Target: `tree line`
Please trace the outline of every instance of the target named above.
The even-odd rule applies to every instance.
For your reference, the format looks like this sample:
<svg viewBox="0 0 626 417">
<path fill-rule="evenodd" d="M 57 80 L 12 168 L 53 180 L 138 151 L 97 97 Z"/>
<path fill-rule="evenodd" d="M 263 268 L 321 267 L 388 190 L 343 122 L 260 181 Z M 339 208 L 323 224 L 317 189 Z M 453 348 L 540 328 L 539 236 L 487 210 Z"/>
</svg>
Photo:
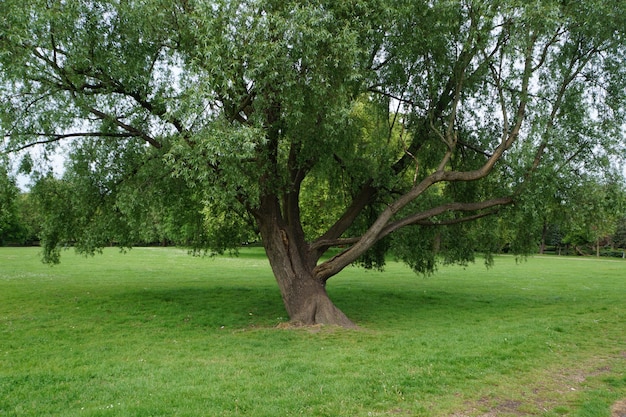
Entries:
<svg viewBox="0 0 626 417">
<path fill-rule="evenodd" d="M 623 257 L 626 250 L 626 188 L 619 178 L 610 182 L 588 181 L 572 193 L 576 200 L 551 199 L 547 198 L 542 202 L 545 207 L 538 215 L 538 221 L 534 226 L 535 253 L 548 253 L 560 255 L 589 255 Z M 42 206 L 48 197 L 41 193 L 49 192 L 50 183 L 62 184 L 64 180 L 55 178 L 50 175 L 39 179 L 29 191 L 20 190 L 14 177 L 10 176 L 6 169 L 1 169 L 0 174 L 0 246 L 28 246 L 39 245 L 44 217 Z M 134 246 L 174 245 L 191 246 L 192 242 L 181 238 L 180 234 L 171 232 L 179 226 L 175 224 L 165 224 L 168 219 L 155 216 L 153 224 L 141 229 Z M 511 242 L 506 237 L 515 231 L 503 227 L 499 237 L 500 243 L 498 253 L 509 253 Z M 255 236 L 252 232 L 249 236 L 241 236 L 242 244 L 258 243 Z M 307 224 L 315 225 L 319 220 L 314 212 L 310 212 L 311 219 L 306 219 Z M 475 233 L 479 233 L 481 225 L 475 224 Z M 475 246 L 476 252 L 482 252 L 484 248 Z M 111 245 L 117 244 L 112 240 Z"/>
</svg>

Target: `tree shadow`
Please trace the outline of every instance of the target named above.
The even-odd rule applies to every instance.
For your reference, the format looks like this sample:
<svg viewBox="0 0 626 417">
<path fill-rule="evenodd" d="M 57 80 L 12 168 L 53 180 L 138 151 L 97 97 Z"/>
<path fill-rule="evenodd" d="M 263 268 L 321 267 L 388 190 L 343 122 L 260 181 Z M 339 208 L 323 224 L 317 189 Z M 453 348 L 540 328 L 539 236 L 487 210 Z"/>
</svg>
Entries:
<svg viewBox="0 0 626 417">
<path fill-rule="evenodd" d="M 209 328 L 244 328 L 252 326 L 271 326 L 287 320 L 278 289 L 259 287 L 254 288 L 221 286 L 208 288 L 203 286 L 198 287 L 147 289 L 123 293 L 115 300 L 116 310 L 122 312 L 138 320 L 149 320 L 158 318 L 159 322 L 166 326 L 177 325 L 197 326 Z"/>
<path fill-rule="evenodd" d="M 428 318 L 429 320 L 470 321 L 482 320 L 487 315 L 501 318 L 531 315 L 535 315 L 538 310 L 559 305 L 566 311 L 580 304 L 575 299 L 556 296 L 531 294 L 482 292 L 480 288 L 471 289 L 465 288 L 425 291 L 421 289 L 409 290 L 403 289 L 396 291 L 381 288 L 352 286 L 352 288 L 339 288 L 329 291 L 331 298 L 341 310 L 360 325 L 389 323 L 391 321 L 403 321 L 412 323 L 416 320 Z"/>
<path fill-rule="evenodd" d="M 329 295 L 335 304 L 360 326 L 383 325 L 393 322 L 410 324 L 417 320 L 479 320 L 487 314 L 502 317 L 532 314 L 536 309 L 561 303 L 567 310 L 569 301 L 560 297 L 514 294 L 481 293 L 480 288 L 472 289 L 464 288 L 440 290 L 416 290 L 379 288 L 368 285 L 353 285 L 348 288 L 329 288 Z M 179 288 L 153 288 L 127 292 L 119 295 L 115 301 L 115 309 L 129 315 L 139 317 L 158 317 L 163 321 L 215 328 L 273 327 L 288 320 L 278 288 L 271 286 L 260 286 L 250 287 L 221 285 L 214 287 L 203 286 Z"/>
</svg>

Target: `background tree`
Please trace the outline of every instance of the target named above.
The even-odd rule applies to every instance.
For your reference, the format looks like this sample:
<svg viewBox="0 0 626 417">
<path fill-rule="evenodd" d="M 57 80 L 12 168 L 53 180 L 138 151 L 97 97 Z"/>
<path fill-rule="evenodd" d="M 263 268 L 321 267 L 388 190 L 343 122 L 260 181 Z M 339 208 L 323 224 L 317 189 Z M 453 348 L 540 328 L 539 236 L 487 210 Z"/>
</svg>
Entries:
<svg viewBox="0 0 626 417">
<path fill-rule="evenodd" d="M 622 213 L 623 201 L 621 184 L 613 182 L 600 183 L 596 182 L 584 183 L 579 187 L 576 202 L 577 209 L 575 210 L 564 241 L 573 244 L 580 252 L 580 246 L 587 245 L 591 247 L 596 256 L 600 256 L 601 245 L 604 240 L 605 246 L 609 244 L 609 237 L 615 231 L 618 220 Z"/>
<path fill-rule="evenodd" d="M 539 193 L 533 204 L 533 210 L 539 214 L 537 228 L 541 228 L 541 239 L 538 252 L 542 253 L 547 245 L 560 247 L 569 243 L 582 255 L 584 246 L 593 246 L 593 250 L 598 256 L 601 243 L 608 243 L 608 238 L 614 231 L 618 220 L 624 210 L 624 197 L 626 190 L 622 176 L 608 161 L 589 163 L 588 159 L 574 162 L 571 157 L 567 166 L 550 172 L 536 188 Z"/>
<path fill-rule="evenodd" d="M 19 193 L 19 189 L 16 184 L 15 179 L 10 176 L 5 166 L 0 162 L 0 246 L 9 243 L 19 243 L 23 233 L 19 220 L 18 205 Z"/>
<path fill-rule="evenodd" d="M 623 257 L 626 257 L 626 217 L 621 217 L 618 221 L 615 232 L 612 237 L 613 244 L 618 248 L 621 248 L 623 251 Z"/>
<path fill-rule="evenodd" d="M 94 0 L 80 2 L 4 0 L 0 17 L 0 111 L 5 151 L 16 151 L 38 144 L 51 147 L 72 137 L 71 154 L 64 180 L 44 178 L 37 187 L 48 217 L 42 238 L 47 259 L 57 261 L 59 244 L 70 241 L 87 253 L 113 241 L 129 246 L 156 218 L 180 240 L 220 251 L 238 244 L 253 231 L 260 235 L 291 319 L 307 323 L 354 324 L 327 298 L 326 281 L 353 262 L 379 267 L 390 250 L 419 272 L 432 271 L 439 259 L 449 262 L 471 261 L 476 244 L 496 237 L 496 211 L 520 224 L 512 248 L 523 251 L 533 239 L 526 221 L 536 221 L 528 201 L 537 200 L 536 183 L 574 152 L 578 158 L 607 157 L 623 145 L 625 4 L 621 1 L 460 1 L 388 2 L 376 0 L 323 1 L 221 0 L 134 1 Z M 321 256 L 336 245 L 343 249 L 323 262 Z M 324 213 L 312 223 L 311 203 Z M 478 233 L 471 228 L 470 220 L 485 223 Z"/>
</svg>

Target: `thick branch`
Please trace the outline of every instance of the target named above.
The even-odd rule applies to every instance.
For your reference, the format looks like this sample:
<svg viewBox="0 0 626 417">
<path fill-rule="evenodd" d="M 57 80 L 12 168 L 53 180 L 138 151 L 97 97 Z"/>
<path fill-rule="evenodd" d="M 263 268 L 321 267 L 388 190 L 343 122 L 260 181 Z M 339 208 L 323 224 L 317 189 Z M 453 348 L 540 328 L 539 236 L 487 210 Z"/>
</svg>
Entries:
<svg viewBox="0 0 626 417">
<path fill-rule="evenodd" d="M 360 237 L 355 237 L 351 238 L 347 238 L 327 239 L 326 240 L 318 239 L 310 245 L 311 250 L 318 250 L 322 249 L 325 251 L 327 248 L 340 246 L 351 245 L 357 243 L 360 239 Z"/>
<path fill-rule="evenodd" d="M 537 38 L 532 34 L 526 51 L 520 100 L 515 115 L 515 122 L 511 130 L 505 135 L 491 157 L 478 169 L 471 171 L 445 171 L 441 169 L 434 172 L 392 203 L 383 211 L 357 243 L 326 262 L 317 266 L 314 271 L 318 279 L 324 280 L 332 276 L 357 259 L 383 237 L 400 227 L 426 219 L 423 213 L 394 222 L 390 222 L 395 215 L 434 184 L 441 182 L 464 181 L 474 181 L 485 177 L 491 172 L 506 150 L 510 148 L 518 137 L 524 118 L 528 97 L 528 90 L 533 70 L 533 51 Z M 463 211 L 463 207 L 469 207 L 475 210 L 480 209 L 482 203 L 467 203 L 476 205 L 447 207 L 441 206 L 427 213 L 431 217 L 456 208 Z M 489 200 L 488 204 L 503 204 L 512 202 L 499 200 Z"/>
<path fill-rule="evenodd" d="M 365 234 L 359 238 L 350 238 L 342 240 L 346 244 L 354 243 L 354 245 L 327 261 L 317 266 L 314 270 L 317 279 L 325 280 L 332 276 L 347 265 L 353 262 L 376 242 L 403 227 L 414 225 L 450 225 L 481 218 L 493 213 L 493 211 L 477 214 L 456 219 L 446 220 L 439 222 L 427 221 L 433 217 L 452 211 L 464 212 L 479 211 L 495 207 L 511 204 L 515 201 L 512 197 L 504 197 L 475 203 L 451 203 L 443 205 L 421 212 L 412 215 L 388 224 L 382 228 L 372 243 L 366 244 L 370 237 Z M 341 240 L 325 242 L 336 244 L 341 243 Z M 359 246 L 366 248 L 361 252 Z"/>
<path fill-rule="evenodd" d="M 415 105 L 415 102 L 409 99 L 401 97 L 374 87 L 371 87 L 367 90 L 369 91 L 376 94 L 395 100 L 401 103 L 407 104 L 413 106 Z"/>
<path fill-rule="evenodd" d="M 498 206 L 496 209 L 482 212 L 477 214 L 438 221 L 434 221 L 429 219 L 418 220 L 408 225 L 433 226 L 448 226 L 472 221 L 492 215 L 496 213 L 501 209 Z M 351 238 L 341 238 L 333 240 L 316 241 L 317 245 L 325 247 L 334 247 L 351 245 L 357 243 L 362 237 L 353 237 Z M 511 198 L 509 202 L 502 203 L 502 205 L 512 204 L 514 202 Z M 463 209 L 458 211 L 464 211 Z"/>
<path fill-rule="evenodd" d="M 403 227 L 418 224 L 422 224 L 426 220 L 444 213 L 454 211 L 465 212 L 482 210 L 496 206 L 512 204 L 514 201 L 512 197 L 504 197 L 481 202 L 467 203 L 451 203 L 439 206 L 404 218 L 395 222 L 391 223 L 381 231 L 380 238 L 384 237 Z M 431 222 L 427 224 L 454 224 L 459 221 L 446 221 L 448 222 L 434 223 Z M 486 214 L 476 215 L 481 217 Z"/>
<path fill-rule="evenodd" d="M 310 244 L 310 249 L 319 251 L 320 257 L 327 248 L 335 245 L 339 237 L 352 225 L 354 221 L 371 200 L 376 193 L 376 189 L 369 182 L 363 187 L 358 195 L 353 199 L 351 204 L 345 211 L 341 217 L 330 227 L 326 233 Z"/>
<path fill-rule="evenodd" d="M 136 128 L 125 123 L 118 119 L 92 107 L 88 109 L 90 113 L 103 120 L 107 120 L 112 122 L 119 127 L 125 130 L 133 135 L 141 138 L 154 147 L 158 149 L 162 148 L 162 144 L 154 138 L 146 133 Z"/>
</svg>

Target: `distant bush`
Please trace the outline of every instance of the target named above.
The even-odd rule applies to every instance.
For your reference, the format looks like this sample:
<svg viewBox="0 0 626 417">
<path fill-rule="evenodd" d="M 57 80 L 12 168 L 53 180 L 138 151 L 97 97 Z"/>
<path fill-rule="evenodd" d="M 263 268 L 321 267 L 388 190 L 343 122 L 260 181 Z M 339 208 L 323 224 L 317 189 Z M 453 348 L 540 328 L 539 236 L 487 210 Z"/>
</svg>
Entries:
<svg viewBox="0 0 626 417">
<path fill-rule="evenodd" d="M 623 250 L 603 250 L 600 252 L 600 256 L 605 257 L 624 258 L 626 252 Z"/>
</svg>

